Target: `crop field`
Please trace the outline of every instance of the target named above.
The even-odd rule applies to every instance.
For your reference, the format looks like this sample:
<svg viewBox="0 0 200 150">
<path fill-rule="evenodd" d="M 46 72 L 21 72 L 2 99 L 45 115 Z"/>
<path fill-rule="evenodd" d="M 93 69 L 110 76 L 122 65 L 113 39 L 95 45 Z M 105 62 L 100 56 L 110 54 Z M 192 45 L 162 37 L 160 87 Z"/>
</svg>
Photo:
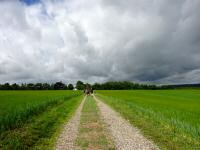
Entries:
<svg viewBox="0 0 200 150">
<path fill-rule="evenodd" d="M 57 91 L 0 91 L 0 149 L 25 149 L 29 148 L 38 149 L 48 149 L 53 148 L 55 143 L 55 139 L 61 127 L 69 118 L 74 112 L 80 103 L 83 96 L 80 91 L 62 91 Z"/>
<path fill-rule="evenodd" d="M 188 149 L 186 150 L 195 149 L 200 149 L 200 91 L 198 90 L 184 89 L 186 90 L 128 90 L 114 91 L 110 90 L 104 91 L 102 90 L 96 91 L 96 96 L 110 106 L 120 113 L 135 126 L 139 128 L 144 135 L 155 142 L 161 149 Z"/>
<path fill-rule="evenodd" d="M 95 96 L 100 100 L 104 102 L 110 106 L 119 113 L 134 126 L 141 130 L 141 132 L 146 138 L 151 140 L 162 149 L 179 149 L 181 150 L 200 149 L 200 91 L 197 89 L 182 89 L 180 90 L 99 90 L 95 91 Z M 76 110 L 80 104 L 83 97 L 82 91 L 54 90 L 47 91 L 0 91 L 0 149 L 55 149 L 57 139 L 60 135 L 61 131 L 70 118 L 73 117 Z M 104 127 L 100 130 L 101 124 L 99 121 L 100 116 L 96 115 L 98 109 L 93 98 L 89 96 L 83 107 L 81 118 L 81 122 L 78 137 L 75 144 L 89 140 L 90 137 L 88 132 L 81 132 L 86 131 L 84 127 L 90 127 L 99 133 L 99 135 L 104 135 L 104 133 L 100 131 L 108 131 Z M 84 117 L 88 109 L 92 113 L 88 116 Z M 94 147 L 99 145 L 93 143 Z M 93 115 L 96 116 L 93 121 Z M 91 136 L 94 141 L 96 139 Z M 80 145 L 84 147 L 88 145 Z M 94 130 L 88 130 L 92 132 Z"/>
</svg>

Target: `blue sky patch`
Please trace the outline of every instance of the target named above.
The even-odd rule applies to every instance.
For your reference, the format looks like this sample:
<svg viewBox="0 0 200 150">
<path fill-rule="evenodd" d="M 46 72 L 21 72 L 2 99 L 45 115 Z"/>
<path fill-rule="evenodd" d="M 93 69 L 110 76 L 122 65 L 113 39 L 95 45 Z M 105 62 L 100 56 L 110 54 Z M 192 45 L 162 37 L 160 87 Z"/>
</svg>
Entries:
<svg viewBox="0 0 200 150">
<path fill-rule="evenodd" d="M 27 4 L 28 5 L 32 5 L 40 2 L 40 0 L 19 0 Z"/>
</svg>

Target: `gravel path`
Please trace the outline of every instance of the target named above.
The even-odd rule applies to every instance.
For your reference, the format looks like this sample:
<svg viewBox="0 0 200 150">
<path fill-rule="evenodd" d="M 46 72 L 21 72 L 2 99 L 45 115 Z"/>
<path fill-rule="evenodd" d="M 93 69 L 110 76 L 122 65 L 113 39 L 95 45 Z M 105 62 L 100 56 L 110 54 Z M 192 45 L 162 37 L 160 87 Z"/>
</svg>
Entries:
<svg viewBox="0 0 200 150">
<path fill-rule="evenodd" d="M 78 129 L 80 122 L 81 113 L 86 97 L 86 95 L 83 100 L 77 110 L 75 114 L 70 120 L 64 127 L 63 131 L 57 141 L 56 150 L 73 150 L 75 145 L 75 141 L 77 137 L 78 133 Z"/>
<path fill-rule="evenodd" d="M 116 148 L 119 150 L 159 150 L 159 148 L 150 141 L 145 138 L 140 132 L 137 128 L 133 127 L 130 123 L 121 117 L 119 113 L 116 112 L 108 106 L 94 96 L 94 98 L 97 102 L 98 107 L 99 107 L 103 118 L 105 122 L 106 123 L 116 145 Z"/>
</svg>

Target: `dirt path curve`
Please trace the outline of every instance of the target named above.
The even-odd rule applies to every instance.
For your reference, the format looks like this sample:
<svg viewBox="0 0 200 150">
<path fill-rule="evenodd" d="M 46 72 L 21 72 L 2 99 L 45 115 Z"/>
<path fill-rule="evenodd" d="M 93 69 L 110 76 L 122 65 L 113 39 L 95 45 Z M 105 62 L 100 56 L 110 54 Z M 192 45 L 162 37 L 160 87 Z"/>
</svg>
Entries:
<svg viewBox="0 0 200 150">
<path fill-rule="evenodd" d="M 80 122 L 81 113 L 86 97 L 87 96 L 85 96 L 77 110 L 75 114 L 65 126 L 62 133 L 61 134 L 57 141 L 56 148 L 56 150 L 74 150 L 75 142 L 76 139 L 78 134 L 78 129 Z"/>
<path fill-rule="evenodd" d="M 116 145 L 116 148 L 119 150 L 159 150 L 159 148 L 150 141 L 145 138 L 140 132 L 137 128 L 133 127 L 130 123 L 120 116 L 120 114 L 116 112 L 108 106 L 94 96 L 94 100 L 95 99 L 100 110 L 103 118 L 105 122 L 108 126 L 108 128 L 110 132 L 114 139 L 113 139 Z"/>
</svg>

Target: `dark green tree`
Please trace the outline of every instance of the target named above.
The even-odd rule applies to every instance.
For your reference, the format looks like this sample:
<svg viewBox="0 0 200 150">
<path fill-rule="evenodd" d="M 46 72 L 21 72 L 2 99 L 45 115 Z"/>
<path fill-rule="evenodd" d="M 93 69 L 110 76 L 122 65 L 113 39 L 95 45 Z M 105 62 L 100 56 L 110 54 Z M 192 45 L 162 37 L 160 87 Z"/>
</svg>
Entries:
<svg viewBox="0 0 200 150">
<path fill-rule="evenodd" d="M 69 84 L 68 86 L 68 90 L 73 90 L 74 88 L 73 84 Z"/>
<path fill-rule="evenodd" d="M 54 85 L 54 90 L 63 90 L 65 88 L 65 84 L 61 82 L 56 82 Z"/>
<path fill-rule="evenodd" d="M 11 85 L 13 90 L 19 90 L 20 88 L 21 87 L 17 84 L 15 83 Z"/>
<path fill-rule="evenodd" d="M 35 89 L 38 90 L 42 90 L 43 88 L 43 84 L 41 83 L 36 83 L 35 85 Z"/>
<path fill-rule="evenodd" d="M 2 89 L 5 90 L 12 90 L 12 88 L 9 83 L 6 83 L 2 85 Z"/>
<path fill-rule="evenodd" d="M 85 84 L 81 81 L 77 81 L 76 86 L 77 89 L 80 90 L 84 90 L 85 88 Z"/>
<path fill-rule="evenodd" d="M 29 90 L 35 90 L 35 85 L 32 83 L 28 83 L 30 84 L 27 84 L 26 88 Z"/>
<path fill-rule="evenodd" d="M 92 84 L 92 88 L 95 90 L 99 90 L 103 88 L 102 87 L 101 84 L 97 83 L 96 82 L 93 86 Z"/>
<path fill-rule="evenodd" d="M 50 84 L 46 83 L 43 83 L 42 85 L 44 90 L 50 90 L 51 88 Z"/>
</svg>

